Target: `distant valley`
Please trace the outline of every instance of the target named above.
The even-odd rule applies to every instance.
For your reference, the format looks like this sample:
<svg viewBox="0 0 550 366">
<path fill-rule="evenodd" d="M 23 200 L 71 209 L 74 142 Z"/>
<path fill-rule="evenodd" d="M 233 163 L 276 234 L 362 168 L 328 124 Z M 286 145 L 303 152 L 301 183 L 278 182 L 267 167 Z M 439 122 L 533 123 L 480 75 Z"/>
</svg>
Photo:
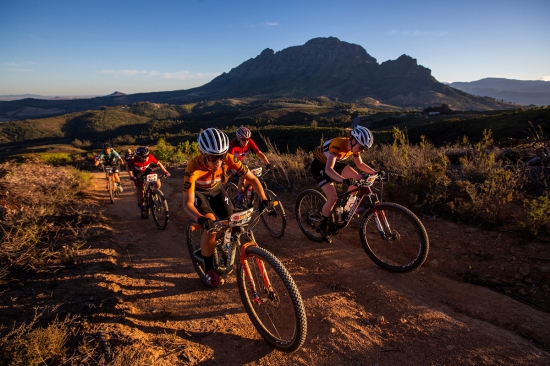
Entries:
<svg viewBox="0 0 550 366">
<path fill-rule="evenodd" d="M 448 85 L 452 87 L 463 91 L 473 95 L 484 96 L 515 103 L 522 105 L 529 105 L 546 106 L 550 105 L 550 81 L 534 80 L 518 80 L 502 78 L 486 78 L 471 82 L 453 82 Z"/>
</svg>

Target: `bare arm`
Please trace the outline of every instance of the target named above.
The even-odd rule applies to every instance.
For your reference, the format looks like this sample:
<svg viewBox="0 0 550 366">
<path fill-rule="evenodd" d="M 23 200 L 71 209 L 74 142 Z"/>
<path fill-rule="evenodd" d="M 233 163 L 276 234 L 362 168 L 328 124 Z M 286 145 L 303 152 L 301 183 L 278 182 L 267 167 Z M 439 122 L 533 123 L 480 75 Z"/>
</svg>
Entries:
<svg viewBox="0 0 550 366">
<path fill-rule="evenodd" d="M 184 213 L 194 219 L 198 217 L 203 215 L 195 208 L 194 203 L 195 195 L 193 190 L 193 192 L 187 193 L 183 192 L 183 205 Z"/>
<path fill-rule="evenodd" d="M 263 152 L 259 151 L 258 151 L 257 155 L 262 162 L 266 165 L 269 165 L 270 164 L 267 158 Z"/>
<path fill-rule="evenodd" d="M 336 161 L 336 157 L 330 153 L 326 152 L 325 155 L 327 159 L 326 165 L 325 168 L 325 173 L 332 179 L 337 182 L 342 182 L 344 179 L 344 177 L 340 175 L 334 170 L 334 166 Z"/>
<path fill-rule="evenodd" d="M 358 169 L 359 169 L 369 174 L 376 174 L 376 170 L 375 170 L 363 162 L 360 155 L 358 156 L 353 156 L 354 161 Z"/>
</svg>

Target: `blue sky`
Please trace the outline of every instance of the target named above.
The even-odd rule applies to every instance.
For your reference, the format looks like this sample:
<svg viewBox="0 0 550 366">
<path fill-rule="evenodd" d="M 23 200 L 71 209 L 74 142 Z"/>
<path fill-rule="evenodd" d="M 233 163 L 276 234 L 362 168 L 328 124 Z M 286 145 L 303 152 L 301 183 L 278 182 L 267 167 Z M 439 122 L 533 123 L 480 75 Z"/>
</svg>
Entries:
<svg viewBox="0 0 550 366">
<path fill-rule="evenodd" d="M 50 96 L 87 95 L 106 95 L 115 91 L 131 93 L 187 89 L 205 84 L 217 76 L 260 54 L 267 47 L 277 52 L 292 46 L 302 45 L 312 38 L 333 36 L 343 41 L 360 45 L 380 63 L 406 54 L 416 59 L 418 63 L 432 70 L 432 75 L 441 82 L 472 81 L 488 77 L 500 77 L 523 80 L 550 80 L 550 0 L 456 0 L 452 2 L 440 0 L 386 0 L 382 1 L 336 0 L 331 1 L 317 0 L 270 1 L 260 0 L 159 0 L 153 1 L 127 0 L 0 0 L 0 95 L 30 93 Z"/>
</svg>

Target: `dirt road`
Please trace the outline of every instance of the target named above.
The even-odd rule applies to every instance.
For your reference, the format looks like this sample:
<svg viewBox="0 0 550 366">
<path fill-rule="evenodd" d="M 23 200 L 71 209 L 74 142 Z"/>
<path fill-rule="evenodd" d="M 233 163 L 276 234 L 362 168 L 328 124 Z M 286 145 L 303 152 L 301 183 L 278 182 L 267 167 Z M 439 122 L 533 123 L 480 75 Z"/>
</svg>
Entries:
<svg viewBox="0 0 550 366">
<path fill-rule="evenodd" d="M 492 243 L 512 240 L 501 235 L 441 221 L 424 221 L 433 244 L 426 265 L 413 273 L 397 275 L 383 270 L 370 261 L 359 244 L 357 227 L 350 227 L 334 238 L 333 245 L 310 242 L 300 231 L 293 216 L 293 201 L 285 202 L 288 222 L 287 232 L 282 239 L 272 239 L 259 224 L 255 233 L 260 244 L 280 258 L 294 277 L 305 303 L 308 319 L 308 335 L 304 347 L 295 353 L 287 354 L 271 349 L 261 338 L 251 324 L 241 303 L 234 277 L 230 275 L 223 287 L 214 290 L 203 286 L 194 271 L 185 244 L 184 223 L 188 220 L 182 214 L 181 193 L 183 170 L 173 168 L 173 177 L 163 180 L 163 190 L 168 199 L 171 215 L 169 226 L 165 231 L 157 230 L 151 218 L 140 219 L 133 188 L 124 176 L 124 192 L 113 206 L 105 198 L 101 174 L 95 174 L 94 195 L 110 224 L 97 232 L 97 240 L 81 253 L 84 268 L 74 281 L 61 279 L 56 291 L 59 295 L 72 290 L 72 307 L 88 308 L 90 327 L 100 328 L 113 345 L 131 340 L 154 353 L 167 364 L 240 365 L 550 365 L 550 314 L 483 287 L 457 281 L 444 274 L 457 265 L 457 248 L 482 250 Z M 171 348 L 158 342 L 158 334 L 175 335 Z M 495 271 L 507 272 L 497 263 L 493 264 Z M 492 260 L 499 261 L 496 248 Z"/>
</svg>

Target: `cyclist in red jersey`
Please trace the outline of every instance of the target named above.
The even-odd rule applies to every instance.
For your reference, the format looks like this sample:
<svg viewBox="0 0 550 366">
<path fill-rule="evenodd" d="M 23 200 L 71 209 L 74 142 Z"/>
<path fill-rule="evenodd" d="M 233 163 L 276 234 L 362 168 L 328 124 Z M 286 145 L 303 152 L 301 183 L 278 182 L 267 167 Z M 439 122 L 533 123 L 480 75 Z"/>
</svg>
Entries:
<svg viewBox="0 0 550 366">
<path fill-rule="evenodd" d="M 236 132 L 236 136 L 237 138 L 231 141 L 228 152 L 236 157 L 241 161 L 251 152 L 255 153 L 259 158 L 266 166 L 269 170 L 270 164 L 266 156 L 260 150 L 255 143 L 251 138 L 251 131 L 243 126 L 238 128 Z M 237 187 L 238 187 L 238 204 L 241 205 L 242 204 L 243 190 L 243 186 L 247 183 L 246 179 L 241 176 L 239 179 Z"/>
<path fill-rule="evenodd" d="M 215 270 L 213 264 L 213 258 L 216 241 L 216 234 L 207 232 L 212 228 L 214 220 L 228 218 L 233 212 L 233 205 L 226 195 L 223 185 L 227 179 L 227 170 L 234 170 L 237 175 L 246 177 L 259 195 L 261 200 L 260 204 L 262 208 L 273 209 L 273 201 L 268 199 L 258 178 L 252 174 L 244 164 L 231 154 L 228 153 L 229 139 L 226 134 L 216 128 L 207 128 L 198 136 L 198 143 L 201 154 L 191 159 L 185 170 L 183 192 L 183 209 L 187 215 L 194 218 L 204 229 L 201 239 L 201 254 L 204 258 L 205 272 L 211 286 L 216 288 L 225 282 Z"/>
<path fill-rule="evenodd" d="M 165 168 L 150 152 L 147 146 L 141 146 L 136 149 L 134 157 L 127 162 L 127 171 L 131 180 L 134 182 L 136 189 L 138 200 L 138 205 L 141 211 L 143 209 L 144 191 L 144 181 L 139 179 L 140 178 L 149 174 L 153 171 L 150 167 L 151 164 L 154 164 L 162 169 L 166 177 L 170 177 L 170 173 Z M 155 183 L 159 190 L 161 186 L 161 183 L 158 179 Z"/>
</svg>

